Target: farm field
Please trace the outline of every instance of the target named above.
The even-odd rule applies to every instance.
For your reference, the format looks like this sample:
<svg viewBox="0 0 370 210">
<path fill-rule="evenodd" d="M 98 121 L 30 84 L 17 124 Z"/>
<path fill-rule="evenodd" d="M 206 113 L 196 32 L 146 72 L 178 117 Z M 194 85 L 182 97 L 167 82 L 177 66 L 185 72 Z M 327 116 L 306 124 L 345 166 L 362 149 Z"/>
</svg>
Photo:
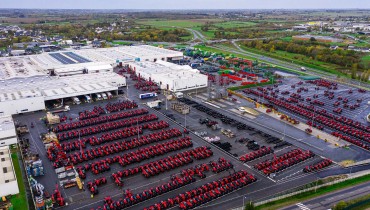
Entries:
<svg viewBox="0 0 370 210">
<path fill-rule="evenodd" d="M 228 21 L 226 22 L 222 22 L 214 24 L 217 27 L 230 28 L 243 27 L 247 27 L 254 26 L 258 23 L 251 22 L 237 21 Z"/>
<path fill-rule="evenodd" d="M 220 20 L 214 19 L 210 19 L 190 20 L 165 20 L 153 19 L 149 19 L 151 20 L 146 20 L 138 21 L 137 23 L 145 25 L 148 25 L 156 27 L 173 27 L 188 28 L 192 28 L 203 25 L 204 24 L 207 22 L 213 22 L 220 21 Z"/>
</svg>

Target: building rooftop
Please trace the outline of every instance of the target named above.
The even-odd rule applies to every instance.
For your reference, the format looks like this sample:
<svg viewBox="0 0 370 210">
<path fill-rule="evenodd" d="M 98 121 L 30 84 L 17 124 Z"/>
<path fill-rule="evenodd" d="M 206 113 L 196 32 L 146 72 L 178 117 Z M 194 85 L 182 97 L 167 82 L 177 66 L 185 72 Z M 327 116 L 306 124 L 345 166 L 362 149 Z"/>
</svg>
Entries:
<svg viewBox="0 0 370 210">
<path fill-rule="evenodd" d="M 15 130 L 14 122 L 12 117 L 9 115 L 5 115 L 7 116 L 0 116 L 0 133 L 4 131 L 10 130 L 12 130 L 10 129 Z M 4 137 L 2 136 L 0 136 L 0 137 Z"/>
<path fill-rule="evenodd" d="M 134 61 L 137 58 L 143 61 L 156 59 L 159 60 L 166 57 L 178 57 L 182 56 L 182 52 L 179 52 L 146 45 L 142 45 L 140 46 L 126 46 L 110 48 L 85 49 L 77 50 L 70 50 L 46 53 L 25 56 L 13 57 L 6 57 L 0 58 L 0 80 L 4 80 L 19 77 L 28 77 L 38 75 L 44 75 L 48 73 L 50 69 L 65 69 L 67 68 L 72 69 L 88 67 L 96 65 L 112 65 L 117 63 L 117 61 L 122 62 Z"/>
<path fill-rule="evenodd" d="M 120 80 L 126 80 L 123 77 L 114 73 L 101 73 L 97 74 L 84 74 L 65 77 L 37 76 L 21 78 L 14 78 L 10 80 L 0 82 L 0 101 L 11 100 L 16 100 L 22 98 L 44 96 L 46 100 L 51 100 L 55 98 L 73 93 L 80 92 L 83 94 L 83 92 L 87 91 L 103 89 L 107 88 L 116 87 L 116 84 L 111 83 L 114 81 L 120 82 Z"/>
</svg>

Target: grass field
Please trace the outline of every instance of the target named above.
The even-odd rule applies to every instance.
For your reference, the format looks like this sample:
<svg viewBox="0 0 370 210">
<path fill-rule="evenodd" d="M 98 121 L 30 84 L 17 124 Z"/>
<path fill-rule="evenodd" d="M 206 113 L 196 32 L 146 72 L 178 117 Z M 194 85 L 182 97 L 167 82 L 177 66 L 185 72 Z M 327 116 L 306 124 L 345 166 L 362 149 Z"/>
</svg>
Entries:
<svg viewBox="0 0 370 210">
<path fill-rule="evenodd" d="M 137 23 L 144 25 L 148 25 L 161 28 L 162 27 L 169 27 L 190 28 L 199 27 L 203 25 L 207 22 L 214 22 L 219 21 L 221 20 L 213 19 L 209 19 L 189 20 L 169 20 L 152 19 L 148 20 L 138 21 Z"/>
<path fill-rule="evenodd" d="M 15 210 L 20 209 L 28 209 L 28 207 L 25 189 L 25 185 L 23 181 L 22 174 L 20 167 L 19 160 L 18 162 L 18 157 L 17 153 L 12 153 L 11 156 L 13 164 L 17 179 L 17 181 L 20 193 L 11 197 L 11 202 L 13 205 L 13 207 Z"/>
<path fill-rule="evenodd" d="M 365 55 L 367 56 L 362 57 L 361 62 L 364 66 L 367 66 L 367 68 L 370 68 L 370 55 Z"/>
<path fill-rule="evenodd" d="M 243 27 L 248 27 L 256 25 L 258 23 L 251 22 L 235 21 L 229 21 L 225 22 L 222 22 L 213 24 L 217 27 L 230 28 Z"/>
</svg>

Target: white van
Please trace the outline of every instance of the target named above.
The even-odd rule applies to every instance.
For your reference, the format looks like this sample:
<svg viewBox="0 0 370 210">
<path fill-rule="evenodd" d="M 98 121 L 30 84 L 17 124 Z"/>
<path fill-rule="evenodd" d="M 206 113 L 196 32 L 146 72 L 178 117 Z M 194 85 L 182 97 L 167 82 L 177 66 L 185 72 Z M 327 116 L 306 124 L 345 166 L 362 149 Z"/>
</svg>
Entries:
<svg viewBox="0 0 370 210">
<path fill-rule="evenodd" d="M 91 97 L 87 95 L 84 95 L 85 99 L 86 104 L 87 103 L 91 103 Z"/>
<path fill-rule="evenodd" d="M 101 93 L 102 98 L 105 100 L 109 99 L 108 98 L 106 94 L 105 93 Z"/>
<path fill-rule="evenodd" d="M 108 99 L 114 98 L 113 97 L 113 96 L 110 92 L 106 92 Z"/>
<path fill-rule="evenodd" d="M 94 94 L 96 95 L 95 101 L 99 101 L 103 99 L 102 98 L 100 94 L 98 93 Z"/>
<path fill-rule="evenodd" d="M 77 97 L 73 97 L 72 100 L 73 100 L 73 104 L 78 104 L 76 105 L 81 104 L 81 102 Z"/>
<path fill-rule="evenodd" d="M 175 92 L 174 94 L 176 98 L 183 98 L 183 93 L 181 92 Z"/>
</svg>

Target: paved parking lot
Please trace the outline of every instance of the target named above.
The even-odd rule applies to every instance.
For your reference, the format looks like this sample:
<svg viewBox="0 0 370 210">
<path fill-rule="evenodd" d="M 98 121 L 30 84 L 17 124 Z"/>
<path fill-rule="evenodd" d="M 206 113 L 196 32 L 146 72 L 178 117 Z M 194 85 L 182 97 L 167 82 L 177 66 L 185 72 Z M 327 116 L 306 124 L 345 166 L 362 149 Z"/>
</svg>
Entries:
<svg viewBox="0 0 370 210">
<path fill-rule="evenodd" d="M 292 78 L 282 80 L 282 83 L 277 86 L 279 87 L 268 86 L 263 88 L 273 88 L 272 91 L 278 90 L 277 94 L 277 98 L 281 100 L 285 100 L 291 98 L 291 94 L 295 93 L 300 88 L 304 88 L 308 91 L 303 91 L 298 94 L 301 95 L 301 99 L 298 99 L 298 102 L 306 106 L 313 106 L 317 110 L 324 110 L 328 113 L 333 113 L 334 115 L 339 117 L 342 116 L 359 122 L 366 126 L 370 124 L 364 119 L 370 111 L 370 109 L 367 103 L 370 99 L 370 93 L 361 93 L 354 89 L 349 93 L 350 88 L 344 86 L 339 83 L 337 90 L 329 90 L 335 96 L 332 100 L 325 94 L 326 88 L 309 83 L 302 82 L 298 79 Z M 278 107 L 280 112 L 287 114 L 289 116 L 299 120 L 301 122 L 305 123 L 312 122 L 316 125 L 315 117 L 312 119 L 308 119 L 302 116 L 292 112 L 289 110 L 283 108 L 285 107 Z M 262 97 L 259 97 L 253 94 L 242 93 L 251 98 L 262 103 L 270 103 Z M 349 108 L 344 108 L 343 102 L 346 98 L 348 101 L 348 105 L 350 106 L 358 102 L 358 107 L 353 110 Z M 335 129 L 324 126 L 324 131 L 328 133 L 332 133 Z M 342 114 L 338 114 L 332 111 L 337 108 L 341 108 L 343 110 Z M 310 103 L 315 100 L 325 103 L 322 105 L 314 104 Z M 335 107 L 334 103 L 339 101 L 339 105 Z M 292 85 L 296 85 L 294 89 L 292 89 Z M 307 98 L 312 99 L 308 102 Z M 299 81 L 302 84 L 297 85 Z M 316 98 L 312 97 L 317 94 Z M 320 114 L 316 114 L 316 116 L 320 116 Z M 338 99 L 339 96 L 343 99 Z M 256 91 L 256 88 L 252 89 Z"/>
<path fill-rule="evenodd" d="M 257 177 L 258 181 L 197 208 L 200 209 L 228 209 L 240 206 L 246 196 L 252 200 L 258 200 L 274 194 L 315 180 L 319 177 L 329 176 L 331 172 L 338 173 L 341 169 L 335 164 L 317 173 L 304 174 L 302 170 L 304 166 L 312 164 L 320 160 L 324 153 L 335 154 L 343 158 L 351 157 L 368 158 L 367 153 L 363 154 L 357 152 L 356 148 L 344 151 L 340 156 L 335 148 L 328 148 L 324 151 L 321 146 L 325 145 L 311 144 L 301 140 L 307 136 L 289 126 L 284 126 L 278 121 L 267 118 L 263 115 L 255 117 L 251 116 L 244 116 L 232 111 L 241 105 L 252 106 L 241 100 L 237 101 L 219 100 L 215 102 L 204 103 L 202 97 L 206 97 L 205 93 L 199 93 L 198 97 L 193 97 L 196 101 L 208 107 L 222 112 L 235 119 L 252 126 L 256 130 L 238 130 L 233 126 L 221 123 L 218 119 L 213 118 L 195 109 L 191 110 L 190 114 L 186 116 L 186 122 L 193 144 L 192 148 L 204 146 L 210 147 L 214 153 L 212 157 L 202 160 L 196 160 L 192 163 L 160 174 L 150 178 L 145 178 L 140 174 L 124 178 L 124 188 L 117 187 L 110 178 L 112 173 L 124 169 L 131 168 L 179 153 L 178 151 L 169 152 L 162 156 L 159 156 L 123 167 L 116 163 L 111 164 L 111 170 L 97 175 L 87 172 L 87 177 L 84 181 L 85 183 L 99 177 L 107 177 L 108 183 L 98 188 L 100 193 L 92 198 L 88 190 L 81 191 L 74 187 L 67 189 L 60 188 L 63 196 L 69 205 L 62 209 L 95 209 L 103 205 L 103 198 L 110 195 L 114 201 L 123 197 L 123 191 L 130 188 L 134 194 L 170 181 L 171 175 L 178 174 L 184 169 L 223 157 L 228 160 L 234 165 L 234 169 L 222 172 L 217 174 L 210 171 L 206 173 L 206 179 L 196 178 L 196 182 L 142 202 L 127 209 L 142 209 L 162 200 L 172 197 L 205 183 L 216 180 L 239 170 L 245 170 Z M 46 132 L 47 128 L 41 120 L 45 115 L 44 111 L 16 116 L 15 120 L 29 126 L 33 122 L 36 128 L 30 129 L 30 134 L 24 137 L 30 139 L 30 151 L 38 153 L 43 161 L 45 169 L 45 176 L 37 177 L 36 180 L 43 184 L 48 192 L 52 192 L 60 182 L 50 162 L 47 158 L 44 146 L 40 139 L 40 134 Z M 305 150 L 312 150 L 316 156 L 298 164 L 276 173 L 274 177 L 268 177 L 253 167 L 256 164 L 265 160 L 274 158 L 296 148 L 301 148 Z M 292 144 L 281 147 L 275 149 L 275 153 L 244 163 L 237 159 L 242 155 L 252 152 L 244 143 L 238 141 L 241 137 L 256 141 L 261 146 L 271 147 L 275 145 L 266 142 L 268 136 L 282 138 Z M 129 98 L 139 102 L 139 108 L 149 108 L 149 112 L 156 114 L 160 120 L 168 121 L 171 128 L 177 128 L 182 131 L 185 124 L 185 116 L 170 109 L 166 110 L 164 106 L 158 111 L 147 107 L 144 103 L 151 100 L 139 101 L 138 96 L 141 92 L 133 88 L 129 88 Z M 219 136 L 222 142 L 232 144 L 231 150 L 227 152 L 207 142 L 194 133 L 207 131 L 207 136 Z M 207 118 L 217 121 L 222 128 L 231 130 L 237 135 L 233 138 L 227 137 L 220 133 L 220 129 L 215 131 L 199 123 L 199 118 Z M 96 103 L 71 106 L 71 111 L 65 114 L 74 119 L 78 118 L 78 113 L 83 110 L 90 110 L 97 105 L 105 106 L 106 100 Z M 111 100 L 110 102 L 122 101 L 128 94 L 123 95 Z M 175 121 L 163 114 L 173 114 Z M 134 84 L 129 79 L 129 87 Z M 278 131 L 284 127 L 284 133 Z M 188 151 L 190 147 L 179 151 Z M 143 135 L 151 132 L 145 130 Z M 261 126 L 264 122 L 268 127 Z M 121 155 L 127 153 L 121 151 Z M 92 147 L 88 145 L 87 149 Z"/>
</svg>

